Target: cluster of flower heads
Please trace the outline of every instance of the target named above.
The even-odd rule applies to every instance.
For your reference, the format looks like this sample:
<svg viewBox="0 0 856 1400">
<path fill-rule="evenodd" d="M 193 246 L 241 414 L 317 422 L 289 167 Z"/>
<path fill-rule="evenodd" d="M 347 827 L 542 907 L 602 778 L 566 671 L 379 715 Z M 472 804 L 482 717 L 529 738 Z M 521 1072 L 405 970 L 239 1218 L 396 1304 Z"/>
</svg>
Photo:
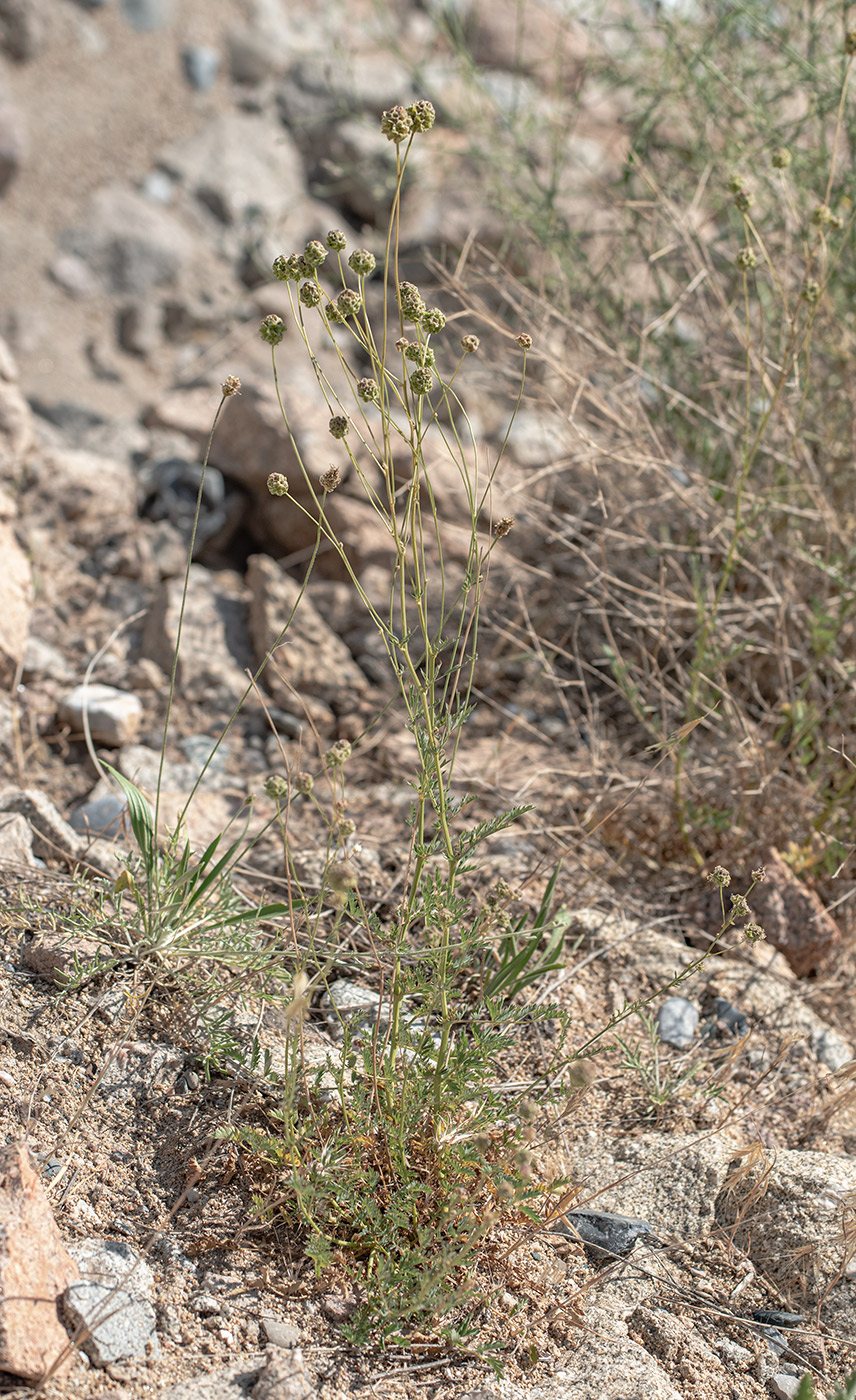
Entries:
<svg viewBox="0 0 856 1400">
<path fill-rule="evenodd" d="M 416 134 L 430 130 L 435 120 L 435 110 L 432 102 L 422 99 L 408 106 L 396 105 L 383 112 L 381 120 L 381 131 L 389 140 L 397 145 L 409 139 Z"/>
</svg>

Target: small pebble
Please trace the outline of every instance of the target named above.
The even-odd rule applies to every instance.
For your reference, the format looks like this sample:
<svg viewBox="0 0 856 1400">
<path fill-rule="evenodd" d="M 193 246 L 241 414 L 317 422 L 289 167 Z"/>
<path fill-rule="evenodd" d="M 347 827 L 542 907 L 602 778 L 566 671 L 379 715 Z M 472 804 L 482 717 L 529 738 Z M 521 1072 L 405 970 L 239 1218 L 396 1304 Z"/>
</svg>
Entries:
<svg viewBox="0 0 856 1400">
<path fill-rule="evenodd" d="M 190 86 L 199 91 L 207 91 L 214 85 L 220 68 L 220 55 L 216 49 L 204 46 L 189 45 L 182 52 L 182 63 L 185 76 Z"/>
</svg>

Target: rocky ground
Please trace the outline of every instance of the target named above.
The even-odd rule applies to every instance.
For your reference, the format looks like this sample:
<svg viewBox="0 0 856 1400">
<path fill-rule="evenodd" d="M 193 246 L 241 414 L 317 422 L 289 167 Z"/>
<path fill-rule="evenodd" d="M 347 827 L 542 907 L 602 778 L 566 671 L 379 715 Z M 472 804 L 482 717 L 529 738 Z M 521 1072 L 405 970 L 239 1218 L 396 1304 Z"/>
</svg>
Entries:
<svg viewBox="0 0 856 1400">
<path fill-rule="evenodd" d="M 539 1122 L 538 1171 L 574 1178 L 576 1233 L 556 1228 L 493 1240 L 480 1268 L 504 1292 L 482 1320 L 484 1335 L 508 1341 L 500 1379 L 479 1359 L 418 1344 L 408 1352 L 351 1349 L 339 1332 L 352 1300 L 333 1274 L 318 1282 L 275 1230 L 259 1231 L 250 1214 L 252 1171 L 214 1132 L 264 1110 L 260 1075 L 233 1066 L 209 1076 L 192 1010 L 167 986 L 139 1005 L 133 981 L 98 977 L 60 997 L 62 919 L 96 919 L 98 877 L 116 878 L 129 839 L 124 805 L 86 752 L 81 685 L 86 677 L 92 749 L 147 791 L 154 790 L 198 467 L 226 375 L 241 377 L 213 439 L 160 803 L 164 824 L 177 820 L 198 773 L 294 600 L 314 536 L 265 489 L 269 471 L 295 472 L 257 323 L 288 305 L 267 271 L 273 256 L 337 227 L 380 252 L 390 156 L 376 119 L 392 103 L 430 95 L 441 118 L 415 169 L 403 232 L 405 261 L 458 314 L 446 270 L 469 238 L 498 249 L 503 230 L 465 142 L 471 62 L 501 100 L 556 104 L 555 76 L 584 63 L 587 27 L 536 4 L 480 3 L 459 6 L 466 63 L 434 5 L 289 7 L 272 0 L 0 0 L 0 243 L 4 272 L 0 324 L 0 920 L 0 1114 L 4 1136 L 0 1209 L 0 1388 L 23 1395 L 83 1318 L 92 1332 L 45 1385 L 46 1394 L 122 1400 L 164 1393 L 173 1400 L 337 1400 L 348 1395 L 702 1400 L 793 1395 L 806 1369 L 828 1390 L 856 1367 L 856 964 L 850 927 L 762 841 L 768 879 L 753 903 L 768 940 L 756 946 L 735 937 L 653 1012 L 663 1040 L 632 1017 L 569 1093 L 567 1110 Z M 489 510 L 517 523 L 492 572 L 475 688 L 480 701 L 457 769 L 482 818 L 520 802 L 533 810 L 492 846 L 484 878 L 505 878 L 531 910 L 561 857 L 560 899 L 571 913 L 563 970 L 532 994 L 570 1010 L 582 1044 L 628 1002 L 651 994 L 699 956 L 720 920 L 695 873 L 678 866 L 643 883 L 626 878 L 604 833 L 590 838 L 605 743 L 571 678 L 557 684 L 531 616 L 562 613 L 563 563 L 544 522 L 554 458 L 573 479 L 560 420 L 525 402 Z M 215 755 L 185 819 L 190 840 L 201 848 L 252 802 L 249 835 L 263 831 L 274 810 L 262 787 L 270 772 L 318 766 L 319 746 L 354 741 L 347 791 L 361 893 L 382 908 L 405 865 L 410 736 L 389 700 L 383 654 L 334 552 L 321 552 L 282 662 L 250 698 Z M 497 360 L 468 363 L 460 388 L 486 453 L 501 445 L 514 390 L 513 336 L 525 328 L 518 303 L 503 334 L 490 297 L 473 323 Z M 580 211 L 622 155 L 621 94 L 583 103 L 568 151 Z M 389 541 L 351 479 L 330 502 L 334 526 L 370 600 L 385 596 Z M 293 335 L 277 359 L 296 440 L 311 472 L 326 470 L 332 453 L 312 374 Z M 438 464 L 434 487 L 448 560 L 463 561 L 460 484 Z M 282 890 L 282 843 L 267 830 L 241 872 L 248 890 Z M 275 1061 L 286 1033 L 273 1012 L 226 1005 L 238 1041 L 255 1035 Z M 300 877 L 311 884 L 323 866 L 323 831 L 306 806 L 292 835 Z M 306 1031 L 324 1056 L 334 1034 L 319 1002 Z M 543 1051 L 524 1038 L 508 1072 L 525 1079 Z M 18 1292 L 34 1284 L 48 1310 L 15 1309 Z M 561 393 L 561 373 L 540 369 L 542 400 Z M 122 1304 L 96 1326 L 91 1311 L 112 1296 Z"/>
</svg>

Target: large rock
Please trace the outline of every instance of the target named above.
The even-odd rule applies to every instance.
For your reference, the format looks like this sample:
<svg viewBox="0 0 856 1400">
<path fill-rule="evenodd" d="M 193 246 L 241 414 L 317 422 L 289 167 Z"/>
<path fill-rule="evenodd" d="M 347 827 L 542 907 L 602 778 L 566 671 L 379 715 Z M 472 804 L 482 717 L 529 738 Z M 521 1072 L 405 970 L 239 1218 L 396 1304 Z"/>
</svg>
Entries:
<svg viewBox="0 0 856 1400">
<path fill-rule="evenodd" d="M 0 686 L 8 687 L 13 683 L 24 655 L 32 603 L 32 580 L 30 564 L 9 522 L 0 521 L 0 558 L 2 565 L 0 572 Z"/>
<path fill-rule="evenodd" d="M 244 669 L 253 663 L 246 635 L 246 596 L 238 577 L 226 572 L 214 574 L 199 565 L 192 565 L 180 642 L 177 683 L 183 698 L 197 701 L 215 701 L 221 705 L 230 706 L 241 697 L 250 683 Z M 142 642 L 142 655 L 157 663 L 168 677 L 171 673 L 178 631 L 184 579 L 171 579 L 163 582 L 145 621 Z"/>
<path fill-rule="evenodd" d="M 68 1347 L 69 1338 L 58 1316 L 58 1303 L 63 1292 L 78 1276 L 77 1265 L 66 1250 L 27 1146 L 17 1142 L 0 1149 L 0 1370 L 33 1382 L 40 1380 Z M 68 1370 L 73 1353 L 59 1367 L 60 1376 Z"/>
<path fill-rule="evenodd" d="M 761 1153 L 734 1158 L 729 1175 L 716 1197 L 716 1217 L 760 1270 L 772 1276 L 786 1291 L 816 1302 L 835 1283 L 848 1292 L 856 1321 L 856 1266 L 853 1259 L 852 1216 L 856 1190 L 856 1164 L 852 1158 L 814 1151 L 780 1151 L 774 1156 Z"/>
<path fill-rule="evenodd" d="M 63 1298 L 63 1312 L 71 1327 L 84 1330 L 80 1346 L 95 1366 L 104 1367 L 131 1357 L 141 1357 L 159 1350 L 156 1332 L 156 1313 L 151 1299 L 154 1283 L 151 1269 L 127 1243 L 94 1238 L 77 1242 L 71 1247 L 82 1276 L 70 1283 Z"/>
<path fill-rule="evenodd" d="M 110 185 L 95 193 L 86 227 L 67 232 L 62 239 L 63 250 L 80 256 L 112 292 L 140 294 L 174 282 L 182 268 L 195 257 L 196 241 L 193 235 L 174 215 L 136 191 L 121 185 Z"/>
<path fill-rule="evenodd" d="M 248 562 L 247 583 L 251 592 L 250 631 L 258 665 L 277 640 L 288 622 L 288 630 L 263 674 L 264 685 L 280 704 L 293 704 L 295 695 L 305 694 L 317 697 L 341 711 L 367 692 L 367 681 L 345 644 L 328 626 L 313 605 L 307 591 L 300 599 L 301 587 L 275 561 L 264 555 L 252 555 Z"/>
<path fill-rule="evenodd" d="M 159 164 L 178 180 L 224 224 L 238 224 L 259 216 L 275 224 L 301 196 L 305 187 L 302 161 L 296 148 L 287 135 L 265 120 L 242 112 L 228 112 L 208 120 L 194 135 L 163 150 L 159 156 Z"/>
</svg>

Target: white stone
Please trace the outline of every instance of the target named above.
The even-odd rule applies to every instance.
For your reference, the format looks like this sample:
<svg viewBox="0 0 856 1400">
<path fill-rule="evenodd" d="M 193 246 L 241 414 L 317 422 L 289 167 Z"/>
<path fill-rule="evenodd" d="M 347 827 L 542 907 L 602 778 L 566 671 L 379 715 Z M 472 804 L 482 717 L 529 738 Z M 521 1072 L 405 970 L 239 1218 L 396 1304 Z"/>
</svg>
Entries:
<svg viewBox="0 0 856 1400">
<path fill-rule="evenodd" d="M 134 742 L 138 735 L 143 715 L 143 707 L 137 696 L 103 684 L 76 686 L 59 704 L 59 718 L 77 732 L 84 732 L 84 713 L 86 713 L 93 741 L 112 747 L 120 747 Z"/>
</svg>

